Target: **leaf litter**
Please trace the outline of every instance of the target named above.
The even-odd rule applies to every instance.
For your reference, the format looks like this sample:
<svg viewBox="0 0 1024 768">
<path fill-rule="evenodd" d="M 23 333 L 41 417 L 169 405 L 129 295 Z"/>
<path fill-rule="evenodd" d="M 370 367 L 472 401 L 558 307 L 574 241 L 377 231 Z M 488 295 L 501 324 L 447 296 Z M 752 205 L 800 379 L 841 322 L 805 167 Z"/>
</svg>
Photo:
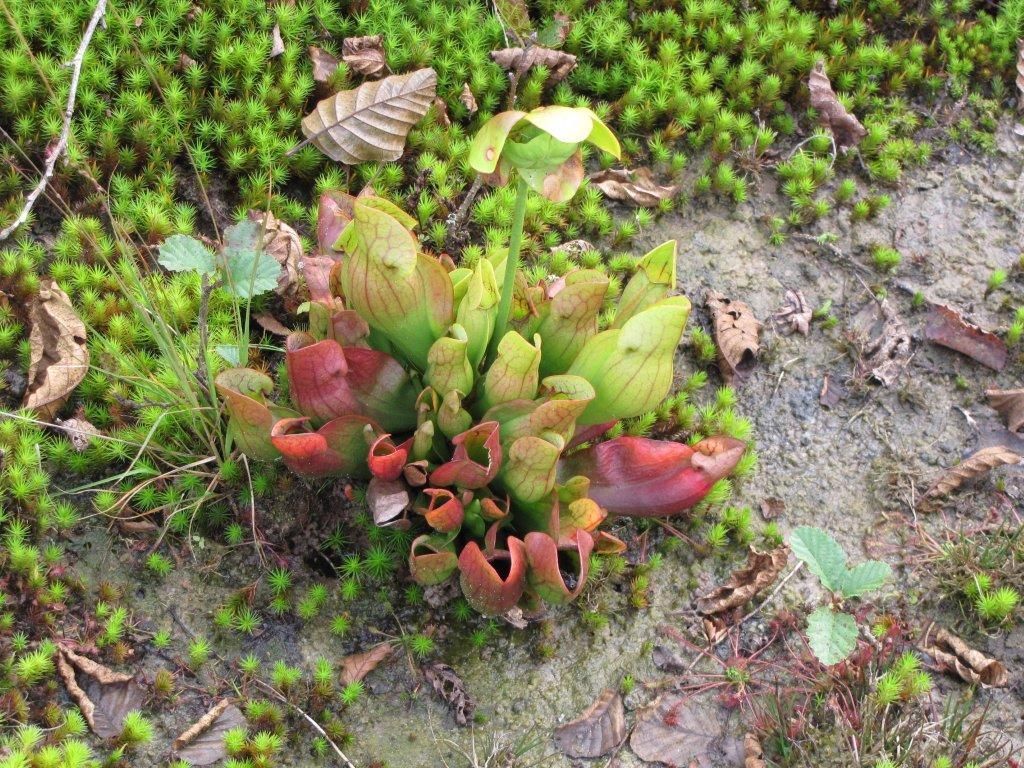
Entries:
<svg viewBox="0 0 1024 768">
<path fill-rule="evenodd" d="M 212 764 L 228 756 L 224 740 L 225 734 L 234 729 L 247 727 L 247 722 L 242 712 L 228 699 L 222 699 L 189 728 L 175 739 L 172 746 L 176 757 L 194 766 L 203 766 Z"/>
<path fill-rule="evenodd" d="M 1008 352 L 1005 342 L 995 334 L 967 321 L 959 312 L 945 305 L 933 304 L 930 309 L 923 334 L 927 340 L 963 354 L 996 371 L 1001 371 L 1006 365 Z"/>
<path fill-rule="evenodd" d="M 462 726 L 468 725 L 475 709 L 475 702 L 468 692 L 464 682 L 450 665 L 439 662 L 424 665 L 421 669 L 425 678 L 435 692 L 449 707 L 457 723 Z"/>
<path fill-rule="evenodd" d="M 664 200 L 672 199 L 680 192 L 680 185 L 660 185 L 654 179 L 651 170 L 645 167 L 639 167 L 633 170 L 623 169 L 607 169 L 591 175 L 590 180 L 607 198 L 642 207 L 656 207 Z"/>
<path fill-rule="evenodd" d="M 30 358 L 24 402 L 26 408 L 35 409 L 45 418 L 53 417 L 87 373 L 90 359 L 87 344 L 87 332 L 84 324 L 75 311 L 67 294 L 60 290 L 54 280 L 41 280 L 39 291 L 30 303 L 28 314 L 31 330 L 29 336 Z"/>
<path fill-rule="evenodd" d="M 726 383 L 730 384 L 735 380 L 743 381 L 751 373 L 760 350 L 759 337 L 761 325 L 748 305 L 741 301 L 734 300 L 714 290 L 707 290 L 706 303 L 711 314 L 715 341 L 718 351 L 719 366 Z"/>
<path fill-rule="evenodd" d="M 575 758 L 595 758 L 606 754 L 620 745 L 626 737 L 625 711 L 621 695 L 612 689 L 604 689 L 595 701 L 576 719 L 557 728 L 554 737 L 556 746 L 567 756 Z"/>
<path fill-rule="evenodd" d="M 90 729 L 98 736 L 105 739 L 117 736 L 122 732 L 124 717 L 131 712 L 141 709 L 147 697 L 145 690 L 137 683 L 134 676 L 118 672 L 64 647 L 60 647 L 56 658 L 58 671 L 70 696 L 78 705 Z"/>
<path fill-rule="evenodd" d="M 1020 464 L 1022 457 L 1013 451 L 1003 446 L 991 446 L 977 451 L 960 463 L 944 472 L 925 493 L 922 499 L 922 508 L 928 509 L 939 499 L 948 495 L 969 481 L 985 475 L 999 466 Z"/>
</svg>

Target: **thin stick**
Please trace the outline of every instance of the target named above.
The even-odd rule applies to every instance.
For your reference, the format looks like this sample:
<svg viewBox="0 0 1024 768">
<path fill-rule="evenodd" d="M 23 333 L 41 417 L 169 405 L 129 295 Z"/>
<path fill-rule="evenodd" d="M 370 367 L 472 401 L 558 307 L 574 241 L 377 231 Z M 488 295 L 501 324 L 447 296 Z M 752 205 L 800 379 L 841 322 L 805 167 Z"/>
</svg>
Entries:
<svg viewBox="0 0 1024 768">
<path fill-rule="evenodd" d="M 37 199 L 41 196 L 54 172 L 58 161 L 66 149 L 68 144 L 80 75 L 85 53 L 97 26 L 105 11 L 107 0 L 98 0 L 97 4 L 75 55 L 71 62 L 72 74 L 67 103 L 64 113 L 62 130 L 57 144 L 50 153 L 45 166 L 43 174 L 37 185 L 28 196 L 21 211 L 12 223 L 0 232 L 0 241 L 4 240 L 26 221 Z"/>
<path fill-rule="evenodd" d="M 261 680 L 257 679 L 254 683 L 263 690 L 276 698 L 280 702 L 285 704 L 293 709 L 300 715 L 325 739 L 348 768 L 356 768 L 353 764 L 317 722 L 300 708 L 285 697 L 275 689 Z"/>
</svg>

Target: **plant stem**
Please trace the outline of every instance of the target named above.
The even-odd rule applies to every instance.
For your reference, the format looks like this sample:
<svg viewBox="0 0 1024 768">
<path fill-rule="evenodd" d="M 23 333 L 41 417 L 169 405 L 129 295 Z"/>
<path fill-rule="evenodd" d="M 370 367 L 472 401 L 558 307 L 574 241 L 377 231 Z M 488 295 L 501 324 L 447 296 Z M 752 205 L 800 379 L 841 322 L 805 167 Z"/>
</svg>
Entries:
<svg viewBox="0 0 1024 768">
<path fill-rule="evenodd" d="M 519 255 L 521 247 L 527 200 L 529 189 L 524 180 L 519 178 L 517 184 L 517 194 L 513 216 L 513 222 L 500 299 L 494 334 L 491 340 L 491 347 L 489 359 L 493 360 L 496 354 L 498 344 L 506 333 L 510 314 L 516 276 L 519 268 Z"/>
</svg>

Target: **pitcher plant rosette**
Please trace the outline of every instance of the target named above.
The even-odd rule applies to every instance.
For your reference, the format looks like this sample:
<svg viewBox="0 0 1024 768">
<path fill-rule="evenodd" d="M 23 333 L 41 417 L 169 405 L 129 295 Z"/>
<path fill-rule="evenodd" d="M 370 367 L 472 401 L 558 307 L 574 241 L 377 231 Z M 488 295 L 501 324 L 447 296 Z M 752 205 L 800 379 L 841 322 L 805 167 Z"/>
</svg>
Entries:
<svg viewBox="0 0 1024 768">
<path fill-rule="evenodd" d="M 591 554 L 622 551 L 624 544 L 599 527 L 608 515 L 671 516 L 695 506 L 718 480 L 730 474 L 746 449 L 744 441 L 713 436 L 693 444 L 626 436 L 600 441 L 614 423 L 652 411 L 669 393 L 673 382 L 674 360 L 691 304 L 675 294 L 676 243 L 672 240 L 647 253 L 624 288 L 607 328 L 599 320 L 610 287 L 607 275 L 584 269 L 532 286 L 518 267 L 517 232 L 509 249 L 480 259 L 472 268 L 455 268 L 420 250 L 412 217 L 382 198 L 330 192 L 321 199 L 317 236 L 322 257 L 331 259 L 329 289 L 311 287 L 308 331 L 291 333 L 284 344 L 291 405 L 272 402 L 273 380 L 254 369 L 226 369 L 215 380 L 229 415 L 229 431 L 241 451 L 253 458 L 282 460 L 294 473 L 313 478 L 340 476 L 368 479 L 367 502 L 376 524 L 420 529 L 408 559 L 412 577 L 423 586 L 442 583 L 457 573 L 467 602 L 483 614 L 503 614 L 518 604 L 562 604 L 577 597 L 586 583 Z M 569 198 L 583 179 L 578 145 L 585 140 L 617 155 L 617 140 L 589 110 L 549 107 L 529 113 L 502 113 L 485 125 L 471 148 L 471 162 L 485 177 L 502 184 L 515 172 L 523 199 L 529 188 L 556 201 Z"/>
</svg>

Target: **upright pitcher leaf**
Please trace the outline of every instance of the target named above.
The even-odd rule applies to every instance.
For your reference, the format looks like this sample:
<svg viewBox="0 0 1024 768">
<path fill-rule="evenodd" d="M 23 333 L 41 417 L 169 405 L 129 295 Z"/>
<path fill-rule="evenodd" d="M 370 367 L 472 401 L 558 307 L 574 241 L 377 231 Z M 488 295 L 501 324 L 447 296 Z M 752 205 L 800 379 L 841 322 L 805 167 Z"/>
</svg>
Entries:
<svg viewBox="0 0 1024 768">
<path fill-rule="evenodd" d="M 366 162 L 390 162 L 402 157 L 406 138 L 411 128 L 426 114 L 436 95 L 437 75 L 432 68 L 424 68 L 405 75 L 394 75 L 378 81 L 367 82 L 355 89 L 340 92 L 319 102 L 314 111 L 302 120 L 303 134 L 331 159 L 350 165 Z"/>
<path fill-rule="evenodd" d="M 536 396 L 539 379 L 539 368 L 541 360 L 541 342 L 537 337 L 533 346 L 517 332 L 509 331 L 498 344 L 498 355 L 485 374 L 481 406 L 485 410 L 495 405 L 516 400 L 531 400 Z"/>
<path fill-rule="evenodd" d="M 625 287 L 618 302 L 618 307 L 612 327 L 621 328 L 629 319 L 650 306 L 668 296 L 669 291 L 676 287 L 676 273 L 677 241 L 671 240 L 657 247 L 644 256 L 637 265 L 636 271 Z"/>
<path fill-rule="evenodd" d="M 545 376 L 566 371 L 589 339 L 597 334 L 598 318 L 608 287 L 608 278 L 595 270 L 579 270 L 564 277 L 564 284 L 558 285 L 550 299 L 538 307 L 541 316 L 533 331 L 540 335 L 543 340 L 541 366 L 541 374 Z"/>
<path fill-rule="evenodd" d="M 668 393 L 672 383 L 674 355 L 690 310 L 690 301 L 681 295 L 662 300 L 629 319 L 621 329 L 611 329 L 600 333 L 589 340 L 570 367 L 567 373 L 583 377 L 595 385 L 596 396 L 579 419 L 581 426 L 639 415 L 654 408 Z"/>
</svg>

